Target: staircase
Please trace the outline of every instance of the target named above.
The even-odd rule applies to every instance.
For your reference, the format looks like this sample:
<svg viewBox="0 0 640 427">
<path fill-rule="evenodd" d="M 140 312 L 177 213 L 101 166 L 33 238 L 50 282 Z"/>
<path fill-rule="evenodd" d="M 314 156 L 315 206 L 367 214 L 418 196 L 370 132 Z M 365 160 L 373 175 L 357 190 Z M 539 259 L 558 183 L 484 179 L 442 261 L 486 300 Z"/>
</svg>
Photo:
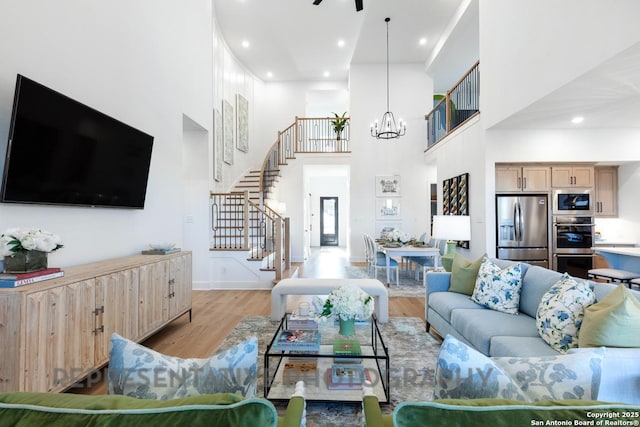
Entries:
<svg viewBox="0 0 640 427">
<path fill-rule="evenodd" d="M 296 121 L 284 131 L 278 133 L 278 140 L 271 146 L 260 170 L 249 170 L 228 193 L 210 193 L 211 223 L 210 251 L 247 251 L 247 262 L 260 262 L 260 271 L 275 271 L 275 282 L 279 281 L 291 267 L 289 221 L 269 206 L 272 190 L 279 180 L 281 167 L 287 165 L 287 161 L 295 158 L 295 153 L 326 153 L 349 152 L 349 121 L 338 139 L 331 131 L 331 118 L 307 119 L 296 117 Z"/>
</svg>

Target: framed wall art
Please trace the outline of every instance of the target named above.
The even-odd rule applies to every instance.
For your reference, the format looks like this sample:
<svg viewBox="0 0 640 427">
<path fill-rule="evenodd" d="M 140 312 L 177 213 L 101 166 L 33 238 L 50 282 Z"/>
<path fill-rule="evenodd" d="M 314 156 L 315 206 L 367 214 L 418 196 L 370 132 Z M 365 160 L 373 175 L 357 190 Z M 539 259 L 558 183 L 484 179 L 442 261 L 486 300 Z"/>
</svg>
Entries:
<svg viewBox="0 0 640 427">
<path fill-rule="evenodd" d="M 237 137 L 236 146 L 239 151 L 248 152 L 249 136 L 248 137 L 249 127 L 248 102 L 246 98 L 237 93 L 236 98 L 237 130 Z"/>
<path fill-rule="evenodd" d="M 376 193 L 376 197 L 400 197 L 400 175 L 392 175 L 390 176 L 375 176 Z"/>
<path fill-rule="evenodd" d="M 222 102 L 223 137 L 224 141 L 223 148 L 223 161 L 228 164 L 233 165 L 234 127 L 234 115 L 233 106 L 228 101 L 224 100 Z"/>
<path fill-rule="evenodd" d="M 469 202 L 468 198 L 469 182 L 469 173 L 465 173 L 455 177 L 447 179 L 443 181 L 443 215 L 469 215 Z M 469 244 L 468 240 L 463 242 L 459 242 L 458 245 L 465 248 L 469 248 Z"/>
<path fill-rule="evenodd" d="M 384 219 L 388 220 L 393 219 L 400 219 L 400 198 L 376 198 L 376 219 Z"/>
<path fill-rule="evenodd" d="M 214 129 L 213 140 L 213 159 L 214 179 L 218 182 L 222 180 L 222 169 L 223 163 L 222 156 L 223 148 L 222 150 L 223 140 L 223 130 L 222 117 L 218 109 L 214 109 L 213 114 L 213 125 Z"/>
</svg>

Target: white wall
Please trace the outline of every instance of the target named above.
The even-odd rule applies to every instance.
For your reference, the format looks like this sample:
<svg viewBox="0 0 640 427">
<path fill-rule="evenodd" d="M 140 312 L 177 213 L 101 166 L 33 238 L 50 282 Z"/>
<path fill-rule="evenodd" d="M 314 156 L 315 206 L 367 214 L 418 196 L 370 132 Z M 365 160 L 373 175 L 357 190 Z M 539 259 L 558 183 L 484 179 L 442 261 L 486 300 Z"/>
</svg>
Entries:
<svg viewBox="0 0 640 427">
<path fill-rule="evenodd" d="M 0 18 L 0 58 L 0 140 L 7 138 L 16 74 L 20 73 L 150 134 L 155 137 L 145 208 L 138 210 L 0 204 L 0 229 L 16 226 L 38 226 L 63 236 L 65 248 L 51 255 L 50 265 L 66 266 L 137 253 L 150 242 L 171 241 L 183 245 L 183 174 L 182 170 L 183 142 L 183 114 L 206 129 L 210 128 L 211 92 L 211 3 L 204 0 L 181 3 L 153 0 L 94 2 L 75 0 L 3 2 Z"/>
<path fill-rule="evenodd" d="M 640 28 L 637 21 L 640 14 L 640 3 L 636 0 L 617 0 L 613 3 L 599 0 L 540 0 L 534 1 L 492 0 L 480 2 L 480 55 L 482 72 L 481 85 L 481 109 L 483 116 L 483 127 L 488 128 L 572 80 L 640 40 Z"/>
<path fill-rule="evenodd" d="M 408 123 L 406 135 L 396 140 L 377 140 L 370 136 L 369 124 L 376 119 L 380 120 L 386 109 L 386 65 L 352 64 L 350 72 L 351 134 L 352 155 L 351 172 L 351 227 L 350 246 L 352 250 L 351 259 L 360 261 L 364 259 L 361 234 L 366 233 L 374 235 L 376 230 L 375 207 L 375 189 L 376 175 L 399 175 L 401 179 L 401 229 L 417 237 L 428 230 L 429 222 L 429 210 L 428 206 L 429 190 L 427 184 L 430 175 L 420 154 L 426 144 L 426 123 L 423 116 L 429 111 L 432 97 L 432 82 L 419 65 L 390 65 L 390 108 L 397 119 L 402 118 Z"/>
</svg>

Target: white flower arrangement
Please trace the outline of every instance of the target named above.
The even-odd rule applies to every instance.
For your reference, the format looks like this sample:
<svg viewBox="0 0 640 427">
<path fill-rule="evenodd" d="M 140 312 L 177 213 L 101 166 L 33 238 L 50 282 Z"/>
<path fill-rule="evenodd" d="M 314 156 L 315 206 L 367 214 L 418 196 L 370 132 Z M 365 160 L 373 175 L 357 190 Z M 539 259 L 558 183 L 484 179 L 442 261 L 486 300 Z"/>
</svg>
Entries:
<svg viewBox="0 0 640 427">
<path fill-rule="evenodd" d="M 51 252 L 59 249 L 63 247 L 61 238 L 57 235 L 37 228 L 9 228 L 0 237 L 0 256 L 10 256 L 20 252 L 32 251 Z"/>
<path fill-rule="evenodd" d="M 398 229 L 394 228 L 388 235 L 388 239 L 392 241 L 397 241 L 402 243 L 406 243 L 412 239 L 411 235 Z"/>
<path fill-rule="evenodd" d="M 374 301 L 372 297 L 363 291 L 357 285 L 344 285 L 339 288 L 331 292 L 325 302 L 319 318 L 326 318 L 332 315 L 343 320 L 351 319 L 362 320 L 366 320 L 372 315 L 374 308 Z"/>
</svg>

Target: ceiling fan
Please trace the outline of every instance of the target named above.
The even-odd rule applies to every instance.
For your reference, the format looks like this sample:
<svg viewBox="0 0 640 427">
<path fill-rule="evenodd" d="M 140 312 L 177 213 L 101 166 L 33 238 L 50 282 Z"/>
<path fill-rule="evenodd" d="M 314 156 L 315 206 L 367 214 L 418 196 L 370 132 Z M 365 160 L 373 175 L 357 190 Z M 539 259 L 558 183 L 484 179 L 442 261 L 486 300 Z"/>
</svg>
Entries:
<svg viewBox="0 0 640 427">
<path fill-rule="evenodd" d="M 363 0 L 355 0 L 356 10 L 356 11 L 360 11 L 363 10 Z M 322 1 L 323 0 L 314 0 L 313 4 L 315 5 L 319 5 Z"/>
</svg>

